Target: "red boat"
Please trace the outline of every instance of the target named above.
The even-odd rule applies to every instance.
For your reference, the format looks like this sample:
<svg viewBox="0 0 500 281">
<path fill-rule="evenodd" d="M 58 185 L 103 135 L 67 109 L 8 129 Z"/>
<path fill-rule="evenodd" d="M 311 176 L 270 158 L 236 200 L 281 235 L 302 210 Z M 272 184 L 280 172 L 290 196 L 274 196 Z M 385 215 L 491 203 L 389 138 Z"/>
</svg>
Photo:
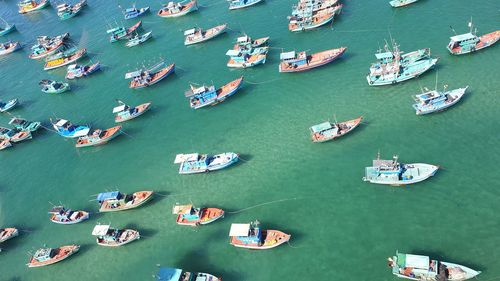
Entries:
<svg viewBox="0 0 500 281">
<path fill-rule="evenodd" d="M 305 51 L 296 53 L 295 51 L 283 53 L 281 53 L 280 58 L 281 62 L 279 66 L 279 72 L 299 72 L 309 70 L 332 62 L 343 54 L 347 48 L 345 46 L 340 48 L 327 50 L 310 55 L 307 55 Z"/>
<path fill-rule="evenodd" d="M 459 55 L 474 52 L 493 45 L 500 40 L 500 30 L 499 30 L 477 37 L 472 31 L 469 33 L 453 36 L 447 47 L 451 54 L 455 55 Z"/>
<path fill-rule="evenodd" d="M 323 142 L 335 139 L 344 135 L 355 129 L 359 125 L 362 120 L 362 116 L 355 119 L 339 123 L 335 122 L 335 123 L 326 122 L 310 127 L 311 133 L 311 138 L 313 142 Z"/>
<path fill-rule="evenodd" d="M 217 208 L 194 208 L 193 205 L 176 205 L 173 209 L 173 213 L 178 215 L 176 222 L 181 225 L 186 225 L 195 226 L 208 224 L 220 218 L 224 217 L 224 210 Z"/>
<path fill-rule="evenodd" d="M 155 66 L 150 69 L 143 70 L 127 73 L 125 77 L 128 78 L 132 78 L 132 81 L 130 83 L 129 88 L 137 89 L 147 87 L 153 85 L 157 83 L 175 71 L 175 64 L 171 64 L 158 70 L 158 68 L 163 66 L 165 64 L 161 63 Z"/>
<path fill-rule="evenodd" d="M 70 245 L 68 246 L 63 246 L 55 249 L 49 248 L 42 248 L 36 251 L 34 255 L 30 259 L 29 263 L 26 265 L 29 267 L 39 267 L 53 264 L 61 261 L 67 258 L 75 253 L 79 251 L 80 245 Z"/>
<path fill-rule="evenodd" d="M 230 237 L 230 243 L 234 246 L 243 248 L 264 250 L 265 249 L 270 249 L 278 246 L 289 241 L 291 236 L 283 232 L 276 230 L 263 230 L 259 227 L 259 223 L 260 222 L 256 221 L 248 224 L 232 224 L 229 235 Z"/>
</svg>

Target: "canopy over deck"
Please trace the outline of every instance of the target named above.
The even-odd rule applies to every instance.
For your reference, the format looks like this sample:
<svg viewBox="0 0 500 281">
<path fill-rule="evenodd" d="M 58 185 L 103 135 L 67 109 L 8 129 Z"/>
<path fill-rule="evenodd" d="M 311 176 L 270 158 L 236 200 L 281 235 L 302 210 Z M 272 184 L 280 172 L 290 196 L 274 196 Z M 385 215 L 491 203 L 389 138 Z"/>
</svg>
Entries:
<svg viewBox="0 0 500 281">
<path fill-rule="evenodd" d="M 465 33 L 467 34 L 463 34 L 450 37 L 451 40 L 455 42 L 458 42 L 473 39 L 477 37 L 471 33 Z"/>
<path fill-rule="evenodd" d="M 129 79 L 131 78 L 138 77 L 140 76 L 142 72 L 141 70 L 136 70 L 138 71 L 129 72 L 125 74 L 125 79 Z"/>
<path fill-rule="evenodd" d="M 430 261 L 428 256 L 415 255 L 409 254 L 398 254 L 398 264 L 400 264 L 399 261 L 401 257 L 402 261 L 400 262 L 404 262 L 404 267 L 409 267 L 421 269 L 428 269 L 429 267 L 429 261 Z"/>
<path fill-rule="evenodd" d="M 96 225 L 93 230 L 92 233 L 92 235 L 97 236 L 102 236 L 106 235 L 109 229 L 110 229 L 110 225 Z"/>
<path fill-rule="evenodd" d="M 171 268 L 161 267 L 159 271 L 156 275 L 156 279 L 159 281 L 176 281 L 180 280 L 181 275 L 183 270 L 175 268 Z"/>
<path fill-rule="evenodd" d="M 310 128 L 313 133 L 317 133 L 322 131 L 327 130 L 332 128 L 332 126 L 330 122 L 325 122 L 317 125 L 315 125 Z"/>
<path fill-rule="evenodd" d="M 177 154 L 175 160 L 174 159 L 174 164 L 178 164 L 183 162 L 196 161 L 198 160 L 199 156 L 199 154 L 197 153 L 194 153 L 190 154 Z"/>
<path fill-rule="evenodd" d="M 394 165 L 395 164 L 393 160 L 387 160 L 375 159 L 377 160 L 373 160 L 373 166 L 376 167 L 390 167 Z"/>
<path fill-rule="evenodd" d="M 294 51 L 292 51 L 290 52 L 281 53 L 280 56 L 280 60 L 285 60 L 292 59 L 296 57 L 296 52 Z"/>
<path fill-rule="evenodd" d="M 121 105 L 113 108 L 113 112 L 111 113 L 116 113 L 121 112 L 127 109 L 127 105 Z"/>
<path fill-rule="evenodd" d="M 115 191 L 111 192 L 99 193 L 97 197 L 97 200 L 101 202 L 106 200 L 113 199 L 118 199 L 120 195 L 120 192 L 118 191 Z"/>
<path fill-rule="evenodd" d="M 69 123 L 69 121 L 64 119 L 60 119 L 55 125 L 59 127 L 63 126 L 67 123 Z"/>
<path fill-rule="evenodd" d="M 231 226 L 229 236 L 236 236 L 245 237 L 249 236 L 249 233 L 251 225 L 249 224 L 231 224 Z"/>
<path fill-rule="evenodd" d="M 240 51 L 236 50 L 228 50 L 226 53 L 227 56 L 232 56 L 230 57 L 238 56 L 240 55 Z"/>
<path fill-rule="evenodd" d="M 189 214 L 194 205 L 190 204 L 188 205 L 175 205 L 173 208 L 172 213 L 175 214 Z"/>
<path fill-rule="evenodd" d="M 245 35 L 246 36 L 238 37 L 237 39 L 237 43 L 243 43 L 249 41 L 249 37 Z"/>
<path fill-rule="evenodd" d="M 50 259 L 51 251 L 52 253 L 52 248 L 40 248 L 42 249 L 38 249 L 33 256 L 36 260 L 41 261 L 47 260 Z"/>
<path fill-rule="evenodd" d="M 195 28 L 191 28 L 193 29 L 186 30 L 184 33 L 185 36 L 187 36 L 195 34 L 197 29 Z"/>
<path fill-rule="evenodd" d="M 437 91 L 431 91 L 429 92 L 428 92 L 421 94 L 415 96 L 418 100 L 423 102 L 426 101 L 431 100 L 437 97 L 439 97 L 439 93 L 438 95 Z"/>
<path fill-rule="evenodd" d="M 382 53 L 379 53 L 375 54 L 376 58 L 380 60 L 383 59 L 391 58 L 393 57 L 393 53 L 391 52 L 386 52 Z"/>
</svg>

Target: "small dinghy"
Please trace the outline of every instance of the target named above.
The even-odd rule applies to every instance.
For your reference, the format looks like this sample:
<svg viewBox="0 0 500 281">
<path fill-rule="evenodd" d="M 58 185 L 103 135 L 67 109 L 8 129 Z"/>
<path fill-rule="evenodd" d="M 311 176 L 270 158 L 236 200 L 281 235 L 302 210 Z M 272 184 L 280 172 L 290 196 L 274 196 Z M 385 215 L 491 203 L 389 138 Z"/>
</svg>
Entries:
<svg viewBox="0 0 500 281">
<path fill-rule="evenodd" d="M 16 129 L 20 131 L 29 131 L 33 132 L 37 130 L 41 125 L 41 122 L 37 122 L 29 121 L 28 120 L 16 117 L 13 117 L 9 122 L 9 124 L 13 126 Z"/>
<path fill-rule="evenodd" d="M 24 140 L 27 140 L 32 138 L 31 132 L 29 131 L 19 131 L 15 129 L 11 129 L 3 127 L 0 127 L 0 139 L 6 139 L 13 143 L 20 142 Z"/>
<path fill-rule="evenodd" d="M 99 212 L 111 212 L 118 211 L 127 210 L 139 207 L 146 203 L 153 198 L 153 191 L 139 191 L 132 194 L 123 194 L 118 191 L 111 192 L 99 193 L 97 197 L 97 200 L 100 205 Z"/>
<path fill-rule="evenodd" d="M 19 235 L 19 233 L 18 229 L 14 228 L 0 228 L 0 243 L 4 242 L 15 237 Z"/>
<path fill-rule="evenodd" d="M 220 88 L 216 90 L 214 84 L 208 87 L 204 85 L 200 87 L 196 87 L 191 84 L 189 90 L 185 92 L 185 97 L 189 98 L 190 108 L 196 109 L 204 107 L 210 105 L 215 105 L 222 102 L 228 98 L 236 93 L 240 88 L 243 83 L 243 76 L 230 82 Z"/>
<path fill-rule="evenodd" d="M 41 86 L 41 90 L 43 93 L 50 94 L 58 94 L 66 92 L 71 90 L 70 86 L 68 83 L 55 81 L 51 80 L 45 80 L 47 79 L 40 81 L 39 84 Z"/>
<path fill-rule="evenodd" d="M 83 147 L 96 146 L 104 144 L 108 142 L 118 136 L 121 132 L 121 126 L 117 126 L 104 130 L 98 129 L 93 131 L 91 134 L 84 136 L 79 137 L 77 141 L 75 146 L 78 148 Z"/>
<path fill-rule="evenodd" d="M 147 41 L 148 39 L 152 38 L 152 31 L 150 31 L 146 33 L 141 35 L 137 34 L 129 39 L 129 41 L 124 45 L 128 47 L 133 47 L 143 43 Z"/>
<path fill-rule="evenodd" d="M 159 82 L 171 74 L 175 71 L 175 64 L 165 65 L 164 61 L 157 64 L 150 68 L 146 68 L 131 72 L 125 74 L 125 79 L 132 79 L 129 84 L 129 88 L 136 89 L 144 88 L 155 84 Z"/>
<path fill-rule="evenodd" d="M 211 39 L 225 32 L 227 27 L 227 23 L 222 25 L 216 26 L 215 27 L 204 30 L 198 27 L 187 30 L 184 32 L 185 40 L 184 45 L 190 45 L 203 42 Z"/>
<path fill-rule="evenodd" d="M 42 9 L 50 4 L 50 0 L 42 0 L 38 1 L 32 0 L 22 0 L 18 3 L 19 9 L 18 13 L 23 14 L 36 11 Z"/>
<path fill-rule="evenodd" d="M 311 138 L 313 142 L 324 142 L 335 139 L 344 135 L 348 133 L 357 127 L 361 122 L 363 117 L 361 116 L 357 118 L 352 120 L 342 122 L 338 122 L 332 123 L 328 121 L 317 125 L 315 125 L 310 128 L 311 132 Z"/>
<path fill-rule="evenodd" d="M 177 224 L 182 225 L 197 226 L 201 225 L 205 225 L 213 222 L 220 218 L 224 218 L 224 210 L 217 208 L 196 208 L 192 205 L 175 205 L 172 212 L 177 215 Z"/>
<path fill-rule="evenodd" d="M 65 259 L 78 252 L 81 246 L 77 245 L 67 245 L 69 246 L 64 246 L 57 248 L 44 248 L 38 249 L 35 253 L 30 259 L 29 263 L 26 265 L 29 267 L 39 267 L 53 264 L 61 261 Z"/>
<path fill-rule="evenodd" d="M 21 44 L 18 42 L 9 42 L 11 41 L 4 43 L 0 43 L 0 56 L 6 55 L 14 52 L 17 50 L 21 49 Z"/>
<path fill-rule="evenodd" d="M 340 48 L 327 50 L 309 55 L 307 55 L 305 51 L 299 52 L 292 51 L 292 52 L 281 53 L 280 56 L 279 72 L 299 72 L 309 70 L 332 62 L 343 55 L 347 48 L 345 46 Z"/>
<path fill-rule="evenodd" d="M 87 3 L 85 2 L 88 0 L 83 0 L 73 5 L 72 5 L 65 3 L 61 4 L 57 6 L 57 14 L 61 20 L 65 20 L 73 17 L 77 15 Z"/>
<path fill-rule="evenodd" d="M 138 17 L 149 11 L 150 6 L 137 9 L 135 5 L 135 3 L 132 8 L 128 8 L 122 13 L 124 13 L 124 17 L 126 20 Z"/>
<path fill-rule="evenodd" d="M 215 155 L 201 154 L 196 153 L 188 154 L 177 154 L 173 164 L 180 164 L 179 170 L 179 174 L 187 174 L 202 173 L 207 172 L 214 171 L 226 168 L 239 161 L 239 155 L 235 153 L 231 152 L 224 153 Z"/>
<path fill-rule="evenodd" d="M 161 267 L 158 273 L 154 276 L 157 281 L 222 281 L 222 279 L 208 273 L 192 272 L 183 271 L 182 269 L 172 268 Z"/>
<path fill-rule="evenodd" d="M 63 206 L 54 206 L 49 212 L 50 216 L 51 214 L 50 220 L 55 223 L 60 224 L 75 224 L 83 221 L 89 218 L 89 213 L 84 211 L 74 211 L 70 209 L 68 209 Z"/>
<path fill-rule="evenodd" d="M 98 61 L 97 63 L 89 65 L 81 65 L 75 64 L 69 65 L 67 70 L 66 79 L 70 79 L 81 78 L 89 75 L 99 70 L 101 65 Z"/>
<path fill-rule="evenodd" d="M 482 272 L 474 270 L 462 265 L 430 259 L 430 257 L 421 255 L 405 254 L 397 252 L 395 256 L 388 258 L 388 265 L 392 270 L 393 274 L 398 277 L 408 279 L 425 281 L 429 280 L 450 281 L 462 281 L 474 278 Z"/>
<path fill-rule="evenodd" d="M 111 225 L 96 225 L 92 231 L 92 235 L 97 236 L 96 240 L 98 245 L 110 247 L 115 247 L 122 246 L 129 243 L 134 241 L 140 239 L 140 235 L 137 230 L 129 229 L 114 229 L 109 226 Z"/>
<path fill-rule="evenodd" d="M 115 122 L 118 123 L 127 121 L 135 118 L 141 115 L 147 111 L 150 107 L 151 103 L 147 103 L 141 104 L 133 108 L 120 101 L 117 102 L 121 105 L 114 108 L 113 109 L 113 113 L 116 114 L 115 117 Z"/>
<path fill-rule="evenodd" d="M 17 105 L 18 101 L 17 99 L 13 99 L 6 102 L 4 102 L 0 100 L 0 112 L 6 112 L 11 109 L 16 105 Z"/>
<path fill-rule="evenodd" d="M 68 120 L 62 119 L 58 119 L 54 122 L 50 118 L 51 124 L 52 122 L 53 127 L 59 135 L 60 135 L 67 138 L 75 138 L 87 135 L 90 131 L 90 127 L 81 125 L 74 125 L 70 122 Z"/>
<path fill-rule="evenodd" d="M 231 224 L 230 233 L 229 232 L 230 240 L 230 244 L 236 247 L 251 249 L 256 249 L 261 250 L 270 249 L 276 247 L 289 241 L 291 236 L 291 235 L 285 233 L 277 230 L 261 230 L 259 221 L 257 221 L 246 224 Z"/>
<path fill-rule="evenodd" d="M 172 2 L 172 1 L 167 4 L 164 4 L 162 8 L 157 12 L 158 16 L 166 18 L 183 16 L 193 11 L 194 11 L 198 10 L 197 1 L 195 0 L 187 0 L 180 2 L 176 3 Z"/>
</svg>

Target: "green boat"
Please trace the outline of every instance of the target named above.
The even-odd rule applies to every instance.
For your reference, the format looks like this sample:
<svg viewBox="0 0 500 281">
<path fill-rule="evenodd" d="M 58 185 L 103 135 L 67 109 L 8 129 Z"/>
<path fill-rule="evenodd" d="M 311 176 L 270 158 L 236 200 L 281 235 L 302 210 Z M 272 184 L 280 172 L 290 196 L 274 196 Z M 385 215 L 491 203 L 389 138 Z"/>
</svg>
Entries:
<svg viewBox="0 0 500 281">
<path fill-rule="evenodd" d="M 83 0 L 73 5 L 72 5 L 65 3 L 61 4 L 57 6 L 57 14 L 61 20 L 65 20 L 73 17 L 77 15 L 86 4 L 87 0 Z"/>
<path fill-rule="evenodd" d="M 5 25 L 2 27 L 0 27 L 0 36 L 1 36 L 5 35 L 14 30 L 15 26 L 14 24 L 10 25 L 12 24 L 7 23 L 4 19 L 0 17 L 0 18 L 4 23 Z"/>
<path fill-rule="evenodd" d="M 70 86 L 68 83 L 49 80 L 43 80 L 38 83 L 41 87 L 42 92 L 49 94 L 59 94 L 70 90 Z"/>
<path fill-rule="evenodd" d="M 41 125 L 41 122 L 38 122 L 28 121 L 25 119 L 14 117 L 10 120 L 9 124 L 13 126 L 16 129 L 22 131 L 28 131 L 33 132 L 37 130 Z"/>
</svg>

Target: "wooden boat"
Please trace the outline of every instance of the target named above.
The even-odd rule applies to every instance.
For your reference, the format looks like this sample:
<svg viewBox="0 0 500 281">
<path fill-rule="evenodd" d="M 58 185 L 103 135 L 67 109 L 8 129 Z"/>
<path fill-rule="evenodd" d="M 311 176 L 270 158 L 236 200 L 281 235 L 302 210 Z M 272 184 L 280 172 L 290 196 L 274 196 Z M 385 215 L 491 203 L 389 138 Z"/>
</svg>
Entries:
<svg viewBox="0 0 500 281">
<path fill-rule="evenodd" d="M 125 10 L 124 11 L 124 17 L 126 20 L 138 17 L 149 11 L 150 6 L 137 9 L 135 5 L 135 3 L 132 8 L 128 8 Z"/>
<path fill-rule="evenodd" d="M 152 38 L 152 31 L 150 31 L 146 33 L 141 35 L 137 34 L 129 39 L 129 41 L 125 44 L 127 47 L 131 47 L 136 46 L 143 43 L 149 39 Z"/>
<path fill-rule="evenodd" d="M 234 68 L 247 68 L 255 66 L 261 64 L 265 64 L 269 47 L 259 47 L 257 48 L 248 50 L 227 50 L 226 55 L 230 57 L 226 66 Z"/>
<path fill-rule="evenodd" d="M 206 273 L 192 272 L 183 271 L 182 269 L 172 268 L 161 267 L 158 273 L 154 276 L 157 281 L 191 281 L 189 280 L 198 281 L 222 281 L 222 279 L 215 276 L 211 274 Z"/>
<path fill-rule="evenodd" d="M 239 155 L 235 153 L 231 152 L 227 152 L 221 154 L 213 155 L 193 153 L 191 154 L 177 154 L 173 164 L 180 164 L 179 170 L 179 174 L 189 174 L 209 172 L 218 170 L 226 168 L 236 163 L 239 159 Z"/>
<path fill-rule="evenodd" d="M 83 8 L 87 3 L 86 0 L 82 0 L 74 5 L 70 5 L 66 3 L 61 4 L 57 6 L 57 14 L 61 20 L 65 20 L 73 17 L 77 15 Z"/>
<path fill-rule="evenodd" d="M 270 249 L 278 246 L 284 243 L 287 243 L 290 239 L 291 235 L 285 233 L 277 230 L 261 230 L 259 221 L 257 221 L 246 224 L 231 224 L 231 227 L 229 235 L 230 237 L 230 242 L 233 246 L 238 247 L 250 249 L 256 249 L 261 250 Z"/>
<path fill-rule="evenodd" d="M 84 48 L 72 54 L 67 56 L 63 56 L 63 57 L 50 60 L 47 61 L 44 67 L 44 70 L 49 70 L 64 66 L 72 63 L 83 57 L 86 53 L 86 49 Z"/>
<path fill-rule="evenodd" d="M 471 279 L 475 277 L 481 273 L 481 271 L 477 271 L 462 265 L 448 262 L 444 262 L 436 260 L 431 260 L 428 256 L 408 254 L 399 253 L 397 252 L 395 256 L 388 258 L 388 266 L 392 269 L 392 273 L 396 276 L 402 278 L 414 280 L 420 280 L 424 281 L 428 280 L 457 281 L 461 281 Z"/>
<path fill-rule="evenodd" d="M 324 142 L 335 139 L 344 135 L 350 132 L 356 128 L 361 122 L 363 117 L 361 116 L 357 118 L 349 121 L 330 123 L 332 122 L 326 122 L 316 125 L 315 125 L 310 128 L 311 132 L 311 138 L 313 142 Z"/>
<path fill-rule="evenodd" d="M 54 123 L 51 118 L 50 120 L 54 128 L 58 134 L 64 137 L 71 138 L 75 138 L 87 135 L 90 131 L 90 127 L 81 125 L 74 125 L 70 122 L 68 120 L 62 119 L 57 119 Z"/>
<path fill-rule="evenodd" d="M 223 24 L 206 30 L 202 30 L 201 28 L 194 28 L 187 30 L 184 32 L 185 40 L 184 45 L 190 45 L 203 42 L 211 39 L 225 32 L 227 27 L 227 24 Z"/>
<path fill-rule="evenodd" d="M 333 21 L 335 15 L 340 13 L 342 6 L 341 4 L 336 6 L 325 9 L 314 11 L 312 7 L 307 8 L 307 9 L 291 15 L 289 18 L 289 22 L 288 29 L 293 32 L 302 31 L 313 29 L 324 25 L 332 21 Z"/>
<path fill-rule="evenodd" d="M 92 235 L 97 236 L 96 240 L 98 245 L 110 247 L 115 247 L 122 246 L 129 243 L 134 241 L 140 239 L 140 235 L 137 230 L 129 229 L 114 229 L 109 226 L 111 225 L 96 225 L 92 231 Z"/>
<path fill-rule="evenodd" d="M 17 50 L 21 49 L 21 44 L 18 42 L 12 42 L 11 41 L 4 43 L 0 43 L 0 56 L 5 55 L 12 53 Z"/>
<path fill-rule="evenodd" d="M 334 7 L 339 1 L 340 0 L 299 0 L 297 4 L 292 7 L 292 16 L 308 16 L 313 13 L 322 10 L 326 10 L 326 9 Z"/>
<path fill-rule="evenodd" d="M 416 2 L 419 0 L 393 0 L 388 3 L 393 7 L 403 7 Z"/>
<path fill-rule="evenodd" d="M 127 210 L 139 207 L 146 203 L 153 198 L 153 191 L 139 191 L 132 194 L 123 194 L 118 191 L 108 192 L 98 194 L 97 200 L 100 205 L 99 212 L 111 212 L 118 211 Z"/>
<path fill-rule="evenodd" d="M 185 15 L 189 13 L 198 9 L 197 2 L 196 0 L 187 0 L 180 2 L 176 3 L 172 2 L 172 1 L 162 7 L 158 12 L 158 16 L 166 18 L 173 17 L 177 17 Z"/>
<path fill-rule="evenodd" d="M 125 39 L 129 39 L 132 33 L 136 31 L 137 29 L 141 27 L 142 23 L 142 21 L 138 21 L 137 23 L 130 27 L 131 28 L 126 29 L 123 27 L 117 27 L 107 30 L 107 34 L 110 34 L 110 42 L 113 43 L 119 41 L 117 40 Z"/>
<path fill-rule="evenodd" d="M 236 44 L 233 46 L 233 50 L 238 50 L 254 48 L 260 47 L 267 44 L 269 40 L 270 37 L 266 37 L 260 38 L 254 40 L 249 37 L 250 36 L 245 35 L 244 36 L 238 37 L 237 40 Z"/>
<path fill-rule="evenodd" d="M 41 9 L 49 5 L 51 1 L 47 0 L 42 0 L 38 1 L 32 0 L 23 0 L 18 3 L 19 9 L 19 14 L 23 14 L 36 11 Z"/>
<path fill-rule="evenodd" d="M 50 220 L 55 223 L 60 224 L 66 224 L 64 225 L 75 224 L 81 222 L 89 218 L 89 213 L 84 211 L 74 211 L 70 209 L 68 209 L 63 206 L 54 206 L 49 212 L 50 216 L 51 214 Z"/>
<path fill-rule="evenodd" d="M 467 85 L 465 88 L 461 88 L 448 91 L 446 91 L 446 88 L 442 91 L 435 90 L 424 92 L 421 94 L 415 96 L 414 98 L 417 103 L 412 106 L 416 111 L 416 115 L 423 115 L 441 111 L 445 110 L 450 107 L 459 102 L 464 95 L 468 87 Z"/>
<path fill-rule="evenodd" d="M 29 267 L 39 267 L 53 264 L 61 261 L 65 259 L 78 252 L 81 246 L 77 245 L 67 245 L 69 246 L 64 246 L 57 248 L 44 248 L 38 249 L 35 253 L 30 259 L 29 263 L 26 265 Z"/>
<path fill-rule="evenodd" d="M 6 102 L 4 102 L 0 100 L 0 112 L 6 112 L 14 107 L 18 103 L 18 99 L 13 99 Z"/>
<path fill-rule="evenodd" d="M 2 150 L 8 148 L 12 146 L 12 144 L 11 144 L 9 139 L 0 139 L 0 150 Z"/>
<path fill-rule="evenodd" d="M 33 132 L 37 130 L 41 125 L 41 122 L 36 122 L 28 121 L 28 120 L 16 117 L 13 117 L 9 122 L 9 124 L 13 126 L 16 129 L 22 131 L 29 131 Z"/>
<path fill-rule="evenodd" d="M 298 52 L 293 51 L 291 52 L 281 53 L 280 58 L 279 72 L 299 72 L 309 70 L 332 62 L 336 59 L 343 55 L 343 54 L 347 48 L 342 46 L 341 48 L 333 49 L 328 50 L 312 54 L 313 55 L 307 55 L 305 51 L 296 53 Z"/>
<path fill-rule="evenodd" d="M 118 101 L 120 105 L 114 108 L 113 109 L 113 113 L 116 114 L 115 117 L 115 122 L 118 123 L 127 121 L 135 118 L 141 115 L 148 110 L 149 110 L 151 103 L 144 103 L 132 108 L 120 101 Z"/>
<path fill-rule="evenodd" d="M 173 207 L 173 214 L 178 215 L 176 220 L 177 224 L 182 225 L 188 225 L 192 226 L 205 225 L 213 222 L 220 218 L 224 218 L 224 210 L 217 208 L 196 208 L 191 205 L 177 205 Z"/>
<path fill-rule="evenodd" d="M 96 146 L 104 144 L 108 142 L 118 136 L 121 132 L 121 130 L 122 126 L 117 126 L 104 130 L 98 129 L 88 135 L 79 137 L 75 145 L 77 148 L 82 147 Z"/>
<path fill-rule="evenodd" d="M 65 77 L 66 79 L 70 79 L 81 78 L 89 75 L 99 70 L 100 70 L 100 66 L 101 66 L 99 62 L 89 65 L 83 65 L 73 64 L 68 66 L 67 73 Z"/>
<path fill-rule="evenodd" d="M 229 10 L 232 10 L 244 8 L 257 4 L 263 1 L 264 0 L 229 0 L 230 4 L 229 6 Z"/>
<path fill-rule="evenodd" d="M 469 23 L 470 31 L 467 33 L 450 37 L 451 40 L 447 46 L 449 52 L 454 55 L 460 55 L 469 53 L 477 51 L 493 45 L 500 40 L 500 30 L 495 31 L 481 36 L 477 36 L 477 32 L 473 31 L 473 25 L 472 20 Z"/>
<path fill-rule="evenodd" d="M 125 74 L 125 79 L 132 79 L 129 85 L 129 88 L 138 89 L 150 86 L 155 84 L 159 82 L 168 76 L 175 71 L 175 64 L 172 64 L 165 66 L 165 62 L 161 62 L 156 65 L 148 69 L 142 69 L 137 71 L 131 72 Z"/>
<path fill-rule="evenodd" d="M 19 235 L 19 233 L 18 229 L 14 228 L 1 228 L 0 231 L 0 243 L 4 242 L 15 237 Z"/>
<path fill-rule="evenodd" d="M 0 127 L 0 139 L 7 139 L 11 142 L 14 143 L 33 138 L 30 131 L 20 131 L 13 129 L 9 129 L 4 127 Z"/>
<path fill-rule="evenodd" d="M 15 24 L 11 24 L 7 23 L 4 19 L 0 17 L 0 21 L 1 20 L 3 21 L 5 25 L 3 26 L 4 27 L 0 26 L 0 36 L 1 36 L 5 35 L 9 33 L 15 29 Z"/>
<path fill-rule="evenodd" d="M 381 160 L 378 153 L 377 159 L 373 160 L 373 166 L 365 168 L 365 177 L 363 177 L 363 181 L 367 181 L 371 183 L 399 186 L 417 183 L 427 179 L 435 175 L 439 167 L 434 165 L 420 163 L 404 164 L 398 162 L 398 156 L 394 156 L 392 160 Z"/>
<path fill-rule="evenodd" d="M 31 47 L 31 53 L 28 58 L 35 59 L 40 59 L 53 54 L 59 50 L 64 46 L 64 41 L 69 37 L 69 33 L 64 33 L 66 34 L 59 35 L 55 37 L 43 36 L 39 36 L 37 39 L 37 44 Z"/>
<path fill-rule="evenodd" d="M 59 82 L 51 80 L 45 80 L 47 79 L 40 81 L 39 84 L 41 87 L 41 91 L 48 94 L 58 94 L 63 93 L 67 91 L 70 91 L 71 89 L 69 84 L 64 82 Z"/>
<path fill-rule="evenodd" d="M 196 87 L 190 84 L 190 90 L 185 92 L 185 96 L 190 99 L 190 104 L 191 108 L 196 109 L 210 105 L 215 105 L 222 102 L 229 97 L 236 93 L 241 86 L 243 82 L 243 76 L 239 78 L 228 83 L 220 88 L 216 90 L 214 86 L 206 87 L 208 86 Z"/>
</svg>

